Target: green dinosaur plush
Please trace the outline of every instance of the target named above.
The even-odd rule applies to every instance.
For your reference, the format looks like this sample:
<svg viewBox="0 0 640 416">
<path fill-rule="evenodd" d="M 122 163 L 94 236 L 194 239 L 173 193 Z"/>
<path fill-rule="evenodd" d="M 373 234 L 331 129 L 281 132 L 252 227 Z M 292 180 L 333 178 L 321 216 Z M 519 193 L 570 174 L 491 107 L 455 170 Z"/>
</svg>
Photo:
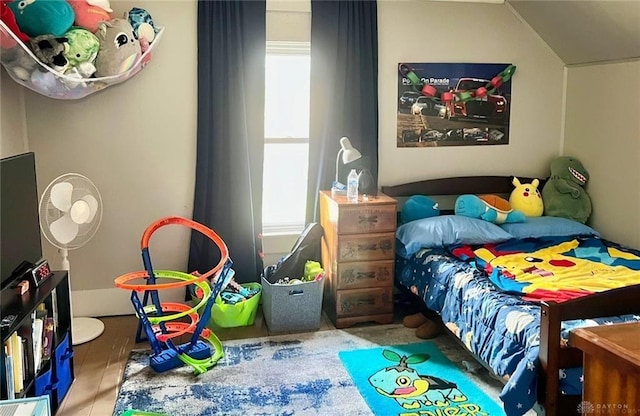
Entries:
<svg viewBox="0 0 640 416">
<path fill-rule="evenodd" d="M 592 210 L 590 197 L 583 188 L 589 179 L 589 174 L 580 161 L 573 157 L 564 156 L 556 158 L 551 164 L 551 174 L 543 188 L 542 193 L 544 205 L 544 214 L 550 216 L 562 217 L 582 223 L 586 223 L 590 215 Z"/>
</svg>

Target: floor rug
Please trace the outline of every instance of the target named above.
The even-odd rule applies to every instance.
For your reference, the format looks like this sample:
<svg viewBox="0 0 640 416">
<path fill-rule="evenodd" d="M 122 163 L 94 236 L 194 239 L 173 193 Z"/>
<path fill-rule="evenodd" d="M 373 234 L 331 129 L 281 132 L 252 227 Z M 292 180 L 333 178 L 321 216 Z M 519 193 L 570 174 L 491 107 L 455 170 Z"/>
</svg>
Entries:
<svg viewBox="0 0 640 416">
<path fill-rule="evenodd" d="M 338 356 L 340 352 L 420 342 L 412 330 L 399 325 L 376 325 L 344 330 L 330 330 L 260 338 L 223 341 L 225 357 L 206 373 L 196 376 L 190 368 L 182 367 L 161 373 L 154 372 L 149 366 L 149 351 L 133 351 L 125 368 L 113 415 L 119 416 L 131 409 L 150 412 L 157 412 L 172 416 L 241 415 L 374 415 Z M 449 337 L 444 335 L 432 340 L 448 358 L 461 367 L 464 360 L 471 360 L 470 356 Z M 469 374 L 496 401 L 500 389 L 498 381 Z"/>
<path fill-rule="evenodd" d="M 363 397 L 376 415 L 421 415 L 425 416 L 458 415 L 495 416 L 504 415 L 503 409 L 487 395 L 445 356 L 439 350 L 433 342 L 424 342 L 390 346 L 339 352 L 339 355 Z"/>
</svg>

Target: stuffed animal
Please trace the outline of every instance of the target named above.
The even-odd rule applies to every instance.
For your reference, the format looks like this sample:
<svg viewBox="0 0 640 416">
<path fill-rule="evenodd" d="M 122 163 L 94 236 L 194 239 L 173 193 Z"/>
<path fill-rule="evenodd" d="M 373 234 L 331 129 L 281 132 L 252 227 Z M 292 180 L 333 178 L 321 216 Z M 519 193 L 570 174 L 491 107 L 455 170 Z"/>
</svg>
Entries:
<svg viewBox="0 0 640 416">
<path fill-rule="evenodd" d="M 65 45 L 69 40 L 65 37 L 58 37 L 51 35 L 41 35 L 30 39 L 29 44 L 35 56 L 44 64 L 59 72 L 64 72 L 68 65 L 68 61 L 64 55 Z"/>
<path fill-rule="evenodd" d="M 544 204 L 544 215 L 562 217 L 574 220 L 581 223 L 586 223 L 591 213 L 592 208 L 590 197 L 583 188 L 589 180 L 589 173 L 578 159 L 568 156 L 563 156 L 555 159 L 551 164 L 551 172 L 550 177 L 544 186 L 542 192 Z"/>
<path fill-rule="evenodd" d="M 93 64 L 96 58 L 100 48 L 100 41 L 94 34 L 87 30 L 82 28 L 73 28 L 65 33 L 65 36 L 68 40 L 68 46 L 65 50 L 64 55 L 67 59 L 70 66 L 74 67 L 78 66 L 82 63 L 88 63 Z"/>
<path fill-rule="evenodd" d="M 11 8 L 8 7 L 9 0 L 0 0 L 0 19 L 15 36 L 21 41 L 25 43 L 29 41 L 29 36 L 21 31 L 17 24 L 15 16 Z M 11 48 L 17 45 L 17 42 L 9 35 L 3 31 L 0 35 L 0 46 L 3 48 Z"/>
<path fill-rule="evenodd" d="M 0 49 L 0 59 L 10 75 L 14 78 L 24 82 L 29 81 L 33 70 L 39 65 L 21 46 L 9 49 Z"/>
<path fill-rule="evenodd" d="M 414 195 L 407 199 L 400 212 L 400 219 L 402 223 L 406 223 L 412 221 L 424 218 L 439 216 L 439 210 L 438 203 L 426 196 L 420 195 Z"/>
<path fill-rule="evenodd" d="M 47 34 L 48 35 L 61 36 L 70 28 L 74 21 L 74 13 L 69 3 L 65 0 L 27 0 L 23 1 L 15 1 L 8 3 L 9 8 L 13 11 L 18 27 L 30 37 L 34 37 Z"/>
<path fill-rule="evenodd" d="M 139 41 L 144 40 L 150 45 L 154 40 L 155 36 L 160 30 L 156 27 L 150 14 L 146 9 L 135 7 L 124 14 L 124 18 L 131 24 L 135 36 Z"/>
<path fill-rule="evenodd" d="M 50 96 L 63 96 L 63 91 L 61 87 L 62 84 L 58 83 L 54 74 L 48 71 L 34 70 L 30 77 L 31 83 L 36 90 L 45 95 Z"/>
<path fill-rule="evenodd" d="M 87 62 L 83 62 L 78 65 L 73 67 L 68 68 L 63 74 L 67 77 L 60 80 L 67 86 L 72 89 L 81 86 L 85 87 L 87 84 L 84 80 L 92 77 L 91 76 L 95 73 L 96 67 L 91 63 Z"/>
<path fill-rule="evenodd" d="M 480 219 L 497 224 L 522 222 L 526 221 L 526 217 L 522 212 L 512 209 L 508 201 L 496 195 L 482 195 L 478 196 L 469 194 L 461 195 L 456 199 L 454 210 L 455 214 Z"/>
<path fill-rule="evenodd" d="M 517 177 L 514 177 L 512 181 L 515 188 L 510 195 L 509 202 L 512 208 L 522 212 L 528 217 L 538 217 L 542 215 L 544 210 L 544 205 L 542 197 L 538 188 L 539 184 L 539 180 L 535 179 L 530 183 L 522 184 Z"/>
<path fill-rule="evenodd" d="M 108 22 L 103 22 L 99 23 L 99 28 L 96 34 L 100 42 L 100 49 L 95 62 L 96 70 L 96 76 L 100 77 L 116 75 L 127 71 L 132 68 L 141 54 L 140 43 L 134 38 L 133 29 L 127 20 L 115 18 Z"/>
<path fill-rule="evenodd" d="M 68 0 L 69 3 L 74 11 L 75 17 L 75 25 L 94 33 L 98 30 L 98 24 L 103 21 L 109 21 L 113 19 L 113 11 L 110 7 L 109 0 Z"/>
</svg>

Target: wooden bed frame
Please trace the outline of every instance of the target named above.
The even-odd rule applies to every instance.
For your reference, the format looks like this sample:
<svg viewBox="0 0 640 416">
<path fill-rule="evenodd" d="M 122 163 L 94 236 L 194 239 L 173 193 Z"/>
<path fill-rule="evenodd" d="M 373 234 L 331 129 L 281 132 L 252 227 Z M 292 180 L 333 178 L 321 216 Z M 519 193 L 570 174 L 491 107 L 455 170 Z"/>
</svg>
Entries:
<svg viewBox="0 0 640 416">
<path fill-rule="evenodd" d="M 582 400 L 581 395 L 562 395 L 559 389 L 559 370 L 563 368 L 580 367 L 583 362 L 582 352 L 574 347 L 561 347 L 561 322 L 573 319 L 585 319 L 635 313 L 640 313 L 640 284 L 599 293 L 562 303 L 548 302 L 541 303 L 540 341 L 539 358 L 542 372 L 538 375 L 538 405 L 533 409 L 539 414 L 549 416 L 579 415 L 578 406 Z M 427 180 L 392 186 L 381 186 L 382 193 L 395 198 L 409 197 L 413 195 L 426 195 L 431 197 L 444 196 L 454 196 L 464 194 L 496 194 L 509 195 L 514 188 L 512 184 L 512 176 L 466 176 Z M 518 177 L 521 183 L 530 183 L 534 178 Z M 441 214 L 452 213 L 451 210 L 441 210 Z M 545 180 L 540 180 L 539 190 L 543 185 Z M 486 364 L 479 360 L 486 368 Z M 452 333 L 453 338 L 459 341 Z"/>
</svg>

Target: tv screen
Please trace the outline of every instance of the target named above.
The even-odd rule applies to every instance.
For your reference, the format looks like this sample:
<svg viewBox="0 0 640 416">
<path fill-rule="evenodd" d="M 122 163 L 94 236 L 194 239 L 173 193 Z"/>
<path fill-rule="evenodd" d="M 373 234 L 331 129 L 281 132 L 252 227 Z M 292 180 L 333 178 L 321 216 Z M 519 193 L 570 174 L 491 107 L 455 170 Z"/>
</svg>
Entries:
<svg viewBox="0 0 640 416">
<path fill-rule="evenodd" d="M 39 223 L 37 187 L 34 152 L 0 159 L 0 261 L 1 277 L 0 286 L 3 288 L 22 275 L 41 260 L 42 254 L 42 247 Z"/>
</svg>

